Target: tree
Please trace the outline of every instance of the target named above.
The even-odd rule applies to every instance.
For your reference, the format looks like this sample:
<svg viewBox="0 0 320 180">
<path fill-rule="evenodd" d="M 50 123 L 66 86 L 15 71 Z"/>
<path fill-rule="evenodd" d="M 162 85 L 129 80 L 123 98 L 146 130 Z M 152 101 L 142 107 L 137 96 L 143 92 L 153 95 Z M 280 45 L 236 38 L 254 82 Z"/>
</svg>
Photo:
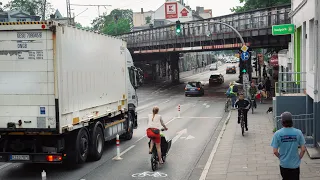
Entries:
<svg viewBox="0 0 320 180">
<path fill-rule="evenodd" d="M 286 4 L 290 4 L 291 2 L 291 0 L 239 0 L 240 3 L 244 3 L 244 5 L 242 6 L 237 6 L 230 9 L 233 12 L 242 12 L 256 9 L 260 8 L 264 8 L 274 6 L 282 5 Z"/>
<path fill-rule="evenodd" d="M 31 15 L 33 15 L 42 16 L 44 8 L 44 1 L 42 0 L 11 0 L 13 1 L 9 1 L 4 7 L 4 9 L 9 10 L 21 10 L 27 12 Z M 45 16 L 46 18 L 48 17 L 53 13 L 53 9 L 51 3 L 47 2 L 45 7 L 46 12 Z"/>
<path fill-rule="evenodd" d="M 87 26 L 82 26 L 80 23 L 76 22 L 75 22 L 75 27 L 82 29 L 88 30 L 92 30 L 92 28 Z"/>
<path fill-rule="evenodd" d="M 122 9 L 124 10 L 119 9 L 115 9 L 111 11 L 109 15 L 105 14 L 104 15 L 93 20 L 92 24 L 93 28 L 94 31 L 98 31 L 111 35 L 116 35 L 125 33 L 130 32 L 131 26 L 132 28 L 133 16 L 133 11 L 128 9 Z"/>
<path fill-rule="evenodd" d="M 150 24 L 151 22 L 151 16 L 148 16 L 144 19 L 146 20 L 146 24 Z"/>
</svg>

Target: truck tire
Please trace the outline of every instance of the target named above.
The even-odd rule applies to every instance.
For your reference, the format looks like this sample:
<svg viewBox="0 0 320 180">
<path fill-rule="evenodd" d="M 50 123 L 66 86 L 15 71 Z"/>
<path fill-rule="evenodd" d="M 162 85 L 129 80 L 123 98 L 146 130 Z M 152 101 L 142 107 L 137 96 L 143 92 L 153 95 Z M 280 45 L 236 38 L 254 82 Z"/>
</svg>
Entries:
<svg viewBox="0 0 320 180">
<path fill-rule="evenodd" d="M 96 161 L 100 160 L 103 154 L 104 148 L 104 138 L 103 131 L 100 125 L 98 125 L 102 123 L 97 123 L 93 129 L 91 136 L 91 141 L 89 149 L 89 159 L 92 160 Z"/>
<path fill-rule="evenodd" d="M 68 136 L 66 140 L 66 149 L 67 157 L 66 162 L 68 165 L 72 165 L 81 164 L 85 162 L 86 162 L 89 151 L 89 136 L 86 128 L 81 128 L 80 130 L 73 132 L 70 134 Z"/>
<path fill-rule="evenodd" d="M 127 140 L 131 140 L 133 136 L 134 123 L 133 122 L 133 117 L 131 113 L 132 112 L 128 113 L 128 127 L 127 131 L 123 136 L 124 139 Z"/>
</svg>

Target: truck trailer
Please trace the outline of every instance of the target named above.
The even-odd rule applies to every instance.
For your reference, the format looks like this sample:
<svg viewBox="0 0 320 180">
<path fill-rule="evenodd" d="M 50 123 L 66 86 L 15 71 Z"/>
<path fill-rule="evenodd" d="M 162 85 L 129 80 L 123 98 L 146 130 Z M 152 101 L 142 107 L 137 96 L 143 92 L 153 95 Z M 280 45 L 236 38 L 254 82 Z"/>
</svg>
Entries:
<svg viewBox="0 0 320 180">
<path fill-rule="evenodd" d="M 114 37 L 61 24 L 54 21 L 46 21 L 42 22 L 9 22 L 0 24 L 0 156 L 0 161 L 5 162 L 34 163 L 61 163 L 65 162 L 73 164 L 83 163 L 88 160 L 99 160 L 103 154 L 104 142 L 114 139 L 118 135 L 128 140 L 132 138 L 134 129 L 138 127 L 136 110 L 138 103 L 138 98 L 136 92 L 138 85 L 139 77 L 132 58 L 125 41 Z"/>
</svg>

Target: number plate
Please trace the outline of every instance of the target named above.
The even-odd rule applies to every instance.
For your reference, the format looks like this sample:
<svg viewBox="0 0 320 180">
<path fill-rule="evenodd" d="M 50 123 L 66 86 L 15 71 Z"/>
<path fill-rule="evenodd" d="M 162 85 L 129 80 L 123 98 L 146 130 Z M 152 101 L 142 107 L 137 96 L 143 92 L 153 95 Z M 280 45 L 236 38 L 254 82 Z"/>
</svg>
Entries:
<svg viewBox="0 0 320 180">
<path fill-rule="evenodd" d="M 10 160 L 15 161 L 29 161 L 30 160 L 30 156 L 28 155 L 11 155 L 10 158 Z"/>
</svg>

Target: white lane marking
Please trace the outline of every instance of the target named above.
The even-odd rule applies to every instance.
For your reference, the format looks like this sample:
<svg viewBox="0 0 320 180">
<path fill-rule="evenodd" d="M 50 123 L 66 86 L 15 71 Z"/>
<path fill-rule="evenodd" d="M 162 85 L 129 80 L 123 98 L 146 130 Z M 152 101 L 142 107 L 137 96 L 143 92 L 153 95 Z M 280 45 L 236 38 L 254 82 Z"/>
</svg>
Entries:
<svg viewBox="0 0 320 180">
<path fill-rule="evenodd" d="M 184 129 L 178 132 L 177 131 L 177 135 L 172 139 L 172 144 L 174 144 L 183 134 L 187 134 L 187 129 Z"/>
<path fill-rule="evenodd" d="M 196 138 L 195 137 L 190 135 L 185 139 L 188 140 Z"/>
<path fill-rule="evenodd" d="M 134 145 L 131 146 L 123 151 L 123 152 L 120 153 L 119 157 L 120 157 L 124 154 L 136 146 Z M 118 156 L 116 156 L 112 159 L 114 159 Z"/>
<path fill-rule="evenodd" d="M 223 117 L 182 117 L 180 118 L 194 119 L 220 119 Z"/>
<path fill-rule="evenodd" d="M 206 103 L 202 104 L 205 106 L 208 104 Z"/>
<path fill-rule="evenodd" d="M 132 177 L 137 177 L 142 178 L 147 176 L 152 177 L 167 177 L 168 175 L 164 173 L 158 172 L 150 172 L 148 171 L 146 172 L 133 174 Z"/>
<path fill-rule="evenodd" d="M 205 180 L 208 173 L 209 169 L 211 165 L 215 154 L 219 145 L 219 144 L 224 132 L 225 132 L 226 127 L 231 116 L 231 112 L 233 111 L 230 111 L 228 115 L 227 119 L 222 128 L 220 132 L 216 142 L 215 143 L 211 153 L 207 161 L 200 178 L 199 180 Z"/>
<path fill-rule="evenodd" d="M 209 108 L 210 106 L 211 105 L 207 105 L 206 108 Z"/>
<path fill-rule="evenodd" d="M 0 166 L 0 170 L 5 168 L 12 164 L 13 163 L 6 163 Z"/>
<path fill-rule="evenodd" d="M 138 114 L 139 113 L 143 112 L 150 109 L 147 107 L 150 107 L 152 103 L 149 103 L 149 104 L 142 106 L 144 107 L 146 107 L 140 110 L 138 110 Z M 170 102 L 170 100 L 171 99 L 167 100 L 158 104 L 158 106 L 162 104 L 164 104 Z"/>
</svg>

